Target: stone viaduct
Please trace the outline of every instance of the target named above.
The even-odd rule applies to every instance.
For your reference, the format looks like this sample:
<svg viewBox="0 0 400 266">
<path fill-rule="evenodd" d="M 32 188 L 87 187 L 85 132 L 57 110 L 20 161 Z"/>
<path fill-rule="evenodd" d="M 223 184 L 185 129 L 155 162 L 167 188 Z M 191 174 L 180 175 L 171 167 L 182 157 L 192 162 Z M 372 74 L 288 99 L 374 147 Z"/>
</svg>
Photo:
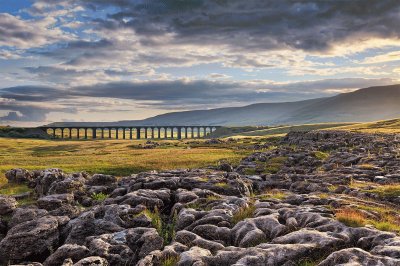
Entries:
<svg viewBox="0 0 400 266">
<path fill-rule="evenodd" d="M 195 138 L 201 138 L 206 137 L 219 128 L 222 126 L 135 126 L 131 127 L 121 126 L 110 126 L 100 127 L 92 126 L 88 127 L 78 126 L 69 126 L 65 127 L 53 126 L 44 126 L 38 127 L 54 138 L 69 139 L 137 139 L 172 139 Z"/>
</svg>

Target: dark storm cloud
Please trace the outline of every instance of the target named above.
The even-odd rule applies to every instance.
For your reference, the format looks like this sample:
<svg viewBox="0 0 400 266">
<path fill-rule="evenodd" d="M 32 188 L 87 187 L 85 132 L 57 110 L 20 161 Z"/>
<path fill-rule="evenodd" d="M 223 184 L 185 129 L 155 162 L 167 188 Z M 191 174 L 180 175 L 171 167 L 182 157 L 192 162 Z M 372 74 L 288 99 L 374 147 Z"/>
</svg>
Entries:
<svg viewBox="0 0 400 266">
<path fill-rule="evenodd" d="M 114 82 L 85 86 L 71 87 L 59 89 L 43 86 L 23 86 L 6 88 L 0 89 L 0 98 L 25 102 L 52 102 L 63 99 L 69 99 L 85 97 L 124 99 L 151 102 L 157 101 L 159 105 L 163 105 L 166 107 L 171 103 L 176 104 L 176 101 L 180 101 L 190 104 L 228 103 L 231 101 L 236 101 L 246 103 L 257 101 L 272 102 L 290 99 L 294 100 L 296 96 L 300 98 L 319 97 L 326 96 L 332 89 L 338 92 L 351 88 L 355 89 L 365 87 L 377 85 L 385 85 L 394 83 L 392 79 L 376 79 L 348 78 L 346 79 L 330 79 L 313 81 L 297 82 L 284 84 L 270 83 L 265 83 L 261 81 L 236 82 L 221 80 L 216 81 L 202 80 L 176 80 L 154 81 L 120 82 Z"/>
<path fill-rule="evenodd" d="M 258 102 L 270 102 L 289 101 L 328 96 L 332 95 L 331 89 L 336 93 L 353 89 L 377 85 L 383 85 L 394 84 L 392 79 L 375 79 L 350 78 L 346 79 L 331 79 L 315 81 L 299 82 L 284 84 L 267 84 L 255 81 L 249 82 L 211 81 L 206 80 L 184 81 L 186 80 L 163 81 L 117 82 L 60 89 L 42 86 L 27 86 L 13 87 L 0 89 L 0 109 L 9 111 L 8 115 L 0 117 L 2 121 L 44 121 L 49 112 L 76 112 L 77 108 L 89 109 L 94 106 L 81 106 L 78 100 L 85 97 L 98 98 L 108 98 L 134 100 L 143 107 L 153 107 L 165 109 L 186 109 L 190 107 L 215 107 L 226 106 L 234 103 L 242 105 Z M 57 107 L 53 105 L 60 100 L 64 102 Z"/>
<path fill-rule="evenodd" d="M 33 104 L 27 103 L 26 104 L 19 102 L 0 102 L 0 110 L 9 111 L 7 115 L 0 117 L 0 121 L 15 121 L 34 122 L 38 122 L 45 121 L 48 113 L 53 112 L 63 112 L 72 113 L 77 112 L 75 108 L 54 107 L 50 104 L 47 106 L 41 107 Z"/>
<path fill-rule="evenodd" d="M 81 40 L 68 42 L 53 49 L 49 49 L 41 51 L 32 51 L 33 54 L 47 56 L 63 60 L 70 60 L 70 58 L 78 58 L 86 55 L 89 56 L 97 51 L 103 52 L 107 50 L 113 50 L 113 45 L 112 41 L 104 39 L 92 41 Z M 95 54 L 98 56 L 100 54 Z"/>
<path fill-rule="evenodd" d="M 250 49 L 278 49 L 286 46 L 298 49 L 322 51 L 331 48 L 332 44 L 353 36 L 362 37 L 384 37 L 396 38 L 400 36 L 400 17 L 399 13 L 400 5 L 399 0 L 369 0 L 339 1 L 333 0 L 311 1 L 275 0 L 270 1 L 248 0 L 194 0 L 178 1 L 174 0 L 128 1 L 84 0 L 81 4 L 96 9 L 107 7 L 113 7 L 105 20 L 95 19 L 99 26 L 107 28 L 126 27 L 133 28 L 139 35 L 148 36 L 170 33 L 177 34 L 174 42 L 193 43 L 223 43 Z"/>
<path fill-rule="evenodd" d="M 67 96 L 65 91 L 57 90 L 53 88 L 42 86 L 19 86 L 17 87 L 13 87 L 0 89 L 0 97 L 6 99 L 10 99 L 25 102 L 31 101 L 36 102 L 42 102 L 55 100 L 65 96 Z"/>
</svg>

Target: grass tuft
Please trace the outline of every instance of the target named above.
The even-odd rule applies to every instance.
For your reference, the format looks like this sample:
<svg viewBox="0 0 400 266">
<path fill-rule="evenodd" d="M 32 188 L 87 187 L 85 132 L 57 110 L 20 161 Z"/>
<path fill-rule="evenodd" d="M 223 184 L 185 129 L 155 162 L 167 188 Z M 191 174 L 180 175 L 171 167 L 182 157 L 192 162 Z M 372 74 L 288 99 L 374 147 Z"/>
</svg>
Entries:
<svg viewBox="0 0 400 266">
<path fill-rule="evenodd" d="M 229 188 L 230 187 L 229 184 L 228 184 L 224 182 L 217 182 L 219 183 L 215 183 L 214 186 L 224 188 Z"/>
<path fill-rule="evenodd" d="M 337 220 L 348 226 L 353 227 L 361 227 L 366 225 L 367 224 L 367 220 L 365 216 L 363 214 L 356 210 L 345 208 L 336 211 L 335 215 Z"/>
<path fill-rule="evenodd" d="M 387 185 L 383 185 L 373 189 L 367 190 L 364 191 L 366 192 L 373 193 L 378 195 L 382 197 L 399 197 L 400 195 L 400 184 L 391 184 Z"/>
<path fill-rule="evenodd" d="M 161 260 L 161 266 L 176 266 L 178 263 L 180 259 L 180 257 L 179 256 L 175 256 L 169 255 L 171 256 L 166 256 L 165 258 Z"/>
<path fill-rule="evenodd" d="M 241 208 L 236 212 L 234 214 L 232 217 L 232 220 L 233 224 L 236 224 L 244 219 L 253 217 L 254 213 L 254 212 L 256 209 L 256 208 L 253 203 L 250 203 L 248 206 Z"/>
<path fill-rule="evenodd" d="M 316 158 L 322 161 L 326 160 L 330 155 L 329 154 L 329 153 L 322 152 L 320 151 L 316 151 L 314 154 Z"/>
<path fill-rule="evenodd" d="M 177 213 L 175 212 L 173 216 L 171 221 L 165 222 L 164 222 L 160 213 L 157 207 L 155 207 L 153 211 L 147 209 L 137 215 L 145 214 L 151 221 L 153 227 L 157 230 L 158 234 L 162 237 L 164 241 L 164 245 L 165 245 L 171 242 L 171 241 L 175 236 L 176 230 L 175 230 L 177 218 Z"/>
<path fill-rule="evenodd" d="M 3 195 L 15 195 L 24 193 L 33 191 L 31 190 L 33 189 L 28 188 L 28 186 L 24 184 L 15 184 L 9 183 L 0 187 L 0 194 Z"/>
<path fill-rule="evenodd" d="M 258 196 L 257 197 L 258 199 L 263 200 L 275 199 L 284 200 L 288 195 L 287 193 L 277 190 L 272 190 L 265 192 L 265 193 Z"/>
<path fill-rule="evenodd" d="M 93 193 L 91 196 L 92 199 L 98 201 L 103 201 L 108 198 L 108 195 L 101 192 L 99 193 Z"/>
</svg>

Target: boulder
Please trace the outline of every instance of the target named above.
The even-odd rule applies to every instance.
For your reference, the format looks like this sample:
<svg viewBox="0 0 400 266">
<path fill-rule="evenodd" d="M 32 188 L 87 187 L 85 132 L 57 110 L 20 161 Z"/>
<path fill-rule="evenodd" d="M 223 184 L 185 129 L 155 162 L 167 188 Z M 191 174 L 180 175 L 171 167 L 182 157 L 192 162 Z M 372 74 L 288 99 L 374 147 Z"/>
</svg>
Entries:
<svg viewBox="0 0 400 266">
<path fill-rule="evenodd" d="M 48 212 L 45 210 L 31 207 L 29 208 L 18 208 L 14 210 L 12 217 L 9 223 L 9 228 L 13 227 L 18 224 L 20 224 L 24 222 L 35 220 L 41 217 L 48 215 Z"/>
<path fill-rule="evenodd" d="M 153 228 L 149 228 L 137 227 L 139 228 L 129 229 L 126 235 L 126 240 L 128 245 L 135 254 L 138 259 L 142 259 L 153 251 L 158 250 L 163 248 L 163 238 L 159 236 L 157 230 Z"/>
<path fill-rule="evenodd" d="M 35 190 L 38 195 L 41 196 L 47 195 L 50 188 L 52 186 L 53 182 L 61 181 L 65 179 L 65 176 L 61 169 L 54 168 L 52 169 L 48 169 L 36 173 L 35 186 Z"/>
<path fill-rule="evenodd" d="M 16 208 L 18 203 L 14 197 L 0 195 L 0 215 L 5 215 L 9 214 Z"/>
<path fill-rule="evenodd" d="M 386 256 L 374 255 L 370 253 L 359 248 L 350 248 L 346 249 L 340 250 L 331 254 L 324 260 L 318 265 L 320 266 L 343 265 L 351 265 L 358 266 L 369 265 L 396 266 L 400 265 L 400 259 L 391 258 Z"/>
<path fill-rule="evenodd" d="M 180 254 L 180 259 L 177 265 L 180 266 L 191 265 L 202 266 L 206 266 L 207 264 L 203 262 L 202 258 L 205 257 L 211 256 L 211 252 L 209 250 L 205 249 L 196 246 L 191 248 L 189 248 L 191 249 Z"/>
<path fill-rule="evenodd" d="M 74 244 L 65 244 L 57 249 L 57 250 L 48 257 L 43 264 L 45 266 L 62 265 L 65 260 L 70 258 L 72 262 L 76 262 L 84 258 L 88 255 L 89 255 L 89 250 L 87 247 Z"/>
<path fill-rule="evenodd" d="M 6 177 L 9 183 L 16 183 L 20 184 L 24 183 L 28 183 L 33 180 L 33 174 L 27 170 L 18 168 L 19 169 L 14 169 L 10 170 L 5 173 L 5 177 Z"/>
<path fill-rule="evenodd" d="M 38 206 L 43 209 L 50 211 L 57 209 L 67 204 L 72 204 L 74 200 L 74 198 L 73 194 L 53 194 L 55 195 L 50 195 L 43 197 L 39 198 L 37 201 Z"/>
<path fill-rule="evenodd" d="M 60 224 L 58 218 L 51 216 L 45 216 L 34 220 L 21 223 L 16 225 L 8 231 L 6 236 L 0 243 L 1 262 L 5 263 L 9 261 L 14 262 L 20 262 L 29 259 L 33 259 L 37 261 L 42 261 L 45 259 L 55 250 L 59 240 L 59 228 Z"/>
<path fill-rule="evenodd" d="M 87 184 L 91 186 L 109 186 L 114 184 L 117 180 L 114 176 L 101 174 L 95 174 L 88 180 Z"/>
<path fill-rule="evenodd" d="M 107 261 L 107 260 L 98 256 L 92 256 L 83 259 L 72 265 L 75 266 L 106 266 L 110 265 Z"/>
<path fill-rule="evenodd" d="M 127 232 L 126 230 L 122 231 L 108 234 L 104 234 L 97 236 L 86 237 L 86 245 L 89 249 L 91 255 L 99 256 L 100 257 L 105 258 L 110 265 L 122 266 L 127 265 L 134 265 L 135 259 L 135 255 L 132 251 L 128 246 L 126 242 L 126 237 Z"/>
</svg>

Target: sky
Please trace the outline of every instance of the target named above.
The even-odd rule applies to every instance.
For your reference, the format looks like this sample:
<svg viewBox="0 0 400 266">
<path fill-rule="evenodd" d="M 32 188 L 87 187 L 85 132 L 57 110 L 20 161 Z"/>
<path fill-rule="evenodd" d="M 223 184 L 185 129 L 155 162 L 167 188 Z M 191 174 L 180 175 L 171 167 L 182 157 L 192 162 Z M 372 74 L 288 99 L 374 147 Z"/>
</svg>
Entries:
<svg viewBox="0 0 400 266">
<path fill-rule="evenodd" d="M 22 126 L 41 125 L 56 121 L 111 121 L 140 119 L 168 112 L 244 105 L 263 102 L 281 102 L 331 96 L 366 87 L 400 83 L 400 0 L 315 0 L 311 1 L 277 0 L 32 0 L 0 0 L 0 124 Z"/>
</svg>

